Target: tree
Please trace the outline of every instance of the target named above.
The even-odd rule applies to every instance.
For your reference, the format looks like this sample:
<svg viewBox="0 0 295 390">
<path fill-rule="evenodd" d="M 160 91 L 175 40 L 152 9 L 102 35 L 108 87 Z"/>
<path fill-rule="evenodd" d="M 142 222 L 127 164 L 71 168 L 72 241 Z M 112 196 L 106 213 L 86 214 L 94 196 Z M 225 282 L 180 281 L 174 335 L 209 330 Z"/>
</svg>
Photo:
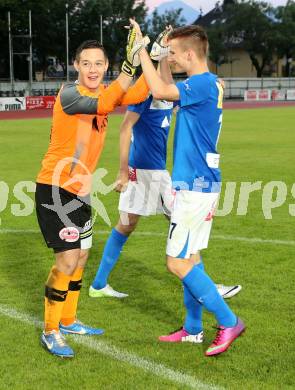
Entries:
<svg viewBox="0 0 295 390">
<path fill-rule="evenodd" d="M 66 59 L 65 46 L 66 39 L 65 34 L 65 3 L 58 0 L 41 0 L 37 2 L 33 0 L 7 0 L 0 5 L 0 15 L 1 48 L 4 47 L 7 54 L 6 59 L 6 72 L 4 77 L 9 77 L 7 72 L 9 60 L 8 52 L 8 37 L 7 14 L 9 10 L 11 13 L 11 30 L 13 35 L 29 35 L 29 24 L 28 13 L 30 9 L 32 13 L 32 37 L 33 51 L 33 70 L 46 69 L 47 56 L 56 56 L 65 62 Z M 20 56 L 14 55 L 14 73 L 16 78 L 28 79 L 28 62 L 25 55 Z M 22 39 L 15 37 L 13 41 L 14 52 L 29 52 L 29 39 Z M 73 8 L 78 7 L 80 2 L 77 0 L 68 0 L 69 6 Z"/>
<path fill-rule="evenodd" d="M 273 19 L 274 11 L 269 4 L 252 0 L 248 2 L 243 0 L 240 2 L 227 5 L 227 19 L 226 30 L 227 34 L 225 43 L 227 47 L 234 46 L 235 42 L 240 41 L 240 44 L 248 53 L 252 63 L 255 68 L 257 73 L 257 77 L 261 77 L 266 65 L 271 63 L 276 47 L 276 35 L 274 32 L 274 25 L 275 23 Z"/>
<path fill-rule="evenodd" d="M 222 65 L 223 64 L 228 62 L 228 55 L 227 57 L 228 50 L 225 44 L 224 43 L 224 38 L 226 34 L 226 32 L 223 24 L 218 24 L 207 30 L 208 39 L 210 43 L 209 50 L 209 56 L 210 60 L 214 63 L 216 68 L 215 71 L 217 75 L 218 73 L 218 67 Z"/>
<path fill-rule="evenodd" d="M 166 10 L 164 14 L 160 15 L 159 14 L 156 9 L 153 12 L 151 18 L 149 18 L 145 24 L 144 28 L 152 41 L 160 34 L 160 32 L 164 30 L 166 26 L 171 25 L 174 27 L 179 27 L 185 24 L 186 22 L 185 18 L 181 16 L 182 8 L 175 10 Z"/>
<path fill-rule="evenodd" d="M 276 11 L 277 25 L 277 51 L 279 58 L 285 58 L 286 64 L 285 62 L 284 76 L 289 77 L 291 73 L 291 64 L 292 58 L 295 58 L 295 2 L 289 0 L 285 7 L 278 7 Z"/>
<path fill-rule="evenodd" d="M 146 14 L 146 8 L 143 0 L 120 0 L 120 2 L 113 0 L 66 0 L 66 2 L 58 0 L 7 0 L 0 3 L 0 45 L 2 53 L 7 53 L 4 60 L 0 62 L 0 77 L 9 77 L 9 58 L 7 12 L 11 10 L 12 30 L 13 35 L 28 34 L 28 10 L 32 11 L 33 48 L 34 52 L 34 70 L 38 68 L 45 70 L 47 66 L 47 56 L 53 56 L 58 58 L 66 64 L 66 37 L 65 28 L 66 3 L 68 4 L 69 24 L 69 40 L 70 58 L 74 57 L 75 50 L 83 40 L 90 39 L 100 40 L 100 15 L 103 15 L 103 26 L 104 46 L 108 52 L 111 68 L 116 61 L 121 61 L 126 43 L 127 30 L 123 29 L 128 22 L 129 16 L 135 16 L 141 24 Z M 16 78 L 28 79 L 28 63 L 25 56 L 15 57 L 14 72 Z M 18 41 L 16 37 L 13 41 L 15 45 L 19 44 L 23 51 L 29 49 L 29 40 Z"/>
<path fill-rule="evenodd" d="M 110 66 L 110 70 L 118 62 L 122 61 L 125 54 L 124 50 L 126 45 L 127 31 L 124 27 L 129 24 L 129 17 L 133 15 L 139 23 L 143 23 L 147 10 L 144 1 L 128 0 L 122 0 L 119 2 L 115 0 L 85 0 L 82 7 L 73 10 L 71 14 L 70 22 L 72 26 L 71 33 L 71 49 L 74 50 L 83 40 L 90 39 L 96 39 L 100 40 L 100 17 L 102 14 L 103 24 L 103 44 L 108 54 Z"/>
</svg>

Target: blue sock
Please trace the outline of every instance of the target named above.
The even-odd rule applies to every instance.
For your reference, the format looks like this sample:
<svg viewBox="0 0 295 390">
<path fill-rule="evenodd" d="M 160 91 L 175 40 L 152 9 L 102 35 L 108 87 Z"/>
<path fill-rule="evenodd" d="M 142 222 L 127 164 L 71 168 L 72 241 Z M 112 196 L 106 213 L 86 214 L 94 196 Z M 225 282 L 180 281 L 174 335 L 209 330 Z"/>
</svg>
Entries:
<svg viewBox="0 0 295 390">
<path fill-rule="evenodd" d="M 203 303 L 203 304 L 206 309 L 214 314 L 216 318 L 219 325 L 226 327 L 232 327 L 236 325 L 237 319 L 235 315 L 219 294 L 213 282 L 207 274 L 197 266 L 195 265 L 187 275 L 183 278 L 183 282 L 190 291 L 191 294 L 198 300 Z"/>
<path fill-rule="evenodd" d="M 110 273 L 116 264 L 120 254 L 123 246 L 127 240 L 128 236 L 123 235 L 115 229 L 112 229 L 111 235 L 109 237 L 105 245 L 101 261 L 94 280 L 91 286 L 96 289 L 100 289 L 105 287 Z"/>
<path fill-rule="evenodd" d="M 203 305 L 198 302 L 193 296 L 190 292 L 187 286 L 183 282 L 184 300 L 184 304 L 186 308 L 186 315 L 184 325 L 184 329 L 190 334 L 196 335 L 202 331 L 202 319 Z M 197 263 L 197 267 L 204 271 L 204 266 L 202 262 L 198 264 Z"/>
</svg>

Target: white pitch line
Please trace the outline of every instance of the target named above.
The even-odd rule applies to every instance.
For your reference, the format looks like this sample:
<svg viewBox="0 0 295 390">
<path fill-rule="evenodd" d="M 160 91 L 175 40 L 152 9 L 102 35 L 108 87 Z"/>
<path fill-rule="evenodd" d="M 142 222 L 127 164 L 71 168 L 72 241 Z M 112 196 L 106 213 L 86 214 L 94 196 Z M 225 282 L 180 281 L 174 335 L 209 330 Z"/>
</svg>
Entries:
<svg viewBox="0 0 295 390">
<path fill-rule="evenodd" d="M 216 235 L 212 234 L 212 239 L 226 240 L 241 241 L 253 243 L 271 244 L 278 245 L 284 245 L 295 246 L 295 241 L 293 240 L 285 240 L 269 239 L 253 238 L 245 237 L 241 237 L 229 235 Z"/>
<path fill-rule="evenodd" d="M 35 229 L 4 229 L 0 228 L 0 234 L 14 234 L 12 233 L 20 234 L 18 233 L 25 234 L 32 234 L 41 233 L 41 232 Z"/>
<path fill-rule="evenodd" d="M 166 366 L 141 357 L 135 354 L 121 349 L 102 341 L 98 341 L 93 338 L 85 336 L 71 336 L 75 343 L 82 345 L 98 353 L 100 353 L 118 361 L 123 362 L 164 379 L 183 386 L 186 386 L 192 389 L 205 390 L 223 390 L 223 388 L 202 382 L 196 378 L 179 371 L 177 371 Z M 0 305 L 0 314 L 8 317 L 39 328 L 43 328 L 43 323 L 35 318 L 4 305 Z"/>
<path fill-rule="evenodd" d="M 217 240 L 236 241 L 247 242 L 255 244 L 265 244 L 278 245 L 295 246 L 295 240 L 288 240 L 266 239 L 246 237 L 242 237 L 230 235 L 224 235 L 212 234 L 211 238 Z M 40 230 L 34 229 L 0 229 L 0 234 L 41 234 Z M 143 236 L 161 236 L 166 237 L 168 233 L 164 232 L 158 232 L 140 231 L 136 231 L 132 233 L 132 235 Z M 108 235 L 112 231 L 104 230 L 95 230 L 94 235 Z"/>
</svg>

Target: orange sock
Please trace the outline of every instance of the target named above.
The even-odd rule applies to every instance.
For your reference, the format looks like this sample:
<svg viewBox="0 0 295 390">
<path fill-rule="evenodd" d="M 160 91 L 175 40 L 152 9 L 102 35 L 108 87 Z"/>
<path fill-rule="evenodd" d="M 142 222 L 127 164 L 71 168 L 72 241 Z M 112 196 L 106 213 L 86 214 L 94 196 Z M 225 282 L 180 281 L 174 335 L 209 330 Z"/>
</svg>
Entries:
<svg viewBox="0 0 295 390">
<path fill-rule="evenodd" d="M 66 298 L 71 277 L 59 271 L 55 265 L 51 269 L 46 283 L 45 290 L 45 310 L 44 329 L 46 333 L 53 330 L 59 330 L 59 324 L 61 317 L 62 311 Z"/>
<path fill-rule="evenodd" d="M 71 276 L 71 280 L 69 284 L 69 289 L 63 308 L 61 318 L 61 323 L 66 326 L 70 325 L 75 321 L 79 296 L 82 284 L 82 277 L 84 268 L 76 268 L 75 273 Z"/>
</svg>

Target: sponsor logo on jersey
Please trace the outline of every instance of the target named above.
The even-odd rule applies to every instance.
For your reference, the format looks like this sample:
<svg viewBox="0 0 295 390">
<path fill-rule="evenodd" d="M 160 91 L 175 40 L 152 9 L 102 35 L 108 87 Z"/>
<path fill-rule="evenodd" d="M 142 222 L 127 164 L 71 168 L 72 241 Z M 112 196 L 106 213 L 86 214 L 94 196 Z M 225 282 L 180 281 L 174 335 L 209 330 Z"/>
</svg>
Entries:
<svg viewBox="0 0 295 390">
<path fill-rule="evenodd" d="M 66 227 L 62 229 L 61 229 L 59 233 L 59 235 L 60 239 L 65 241 L 68 242 L 74 242 L 78 241 L 79 237 L 79 232 L 77 228 L 73 227 Z"/>
</svg>

